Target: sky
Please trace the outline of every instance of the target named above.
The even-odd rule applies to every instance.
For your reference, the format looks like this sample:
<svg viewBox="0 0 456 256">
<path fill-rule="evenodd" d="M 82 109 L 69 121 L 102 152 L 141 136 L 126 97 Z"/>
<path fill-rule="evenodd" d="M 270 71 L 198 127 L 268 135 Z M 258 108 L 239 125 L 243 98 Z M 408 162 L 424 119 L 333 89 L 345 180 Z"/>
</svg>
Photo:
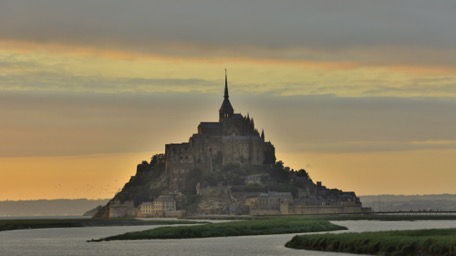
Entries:
<svg viewBox="0 0 456 256">
<path fill-rule="evenodd" d="M 230 100 L 236 112 L 253 117 L 257 128 L 265 130 L 266 139 L 275 144 L 277 157 L 293 169 L 305 168 L 314 181 L 320 181 L 328 187 L 354 191 L 359 195 L 456 193 L 456 53 L 456 2 L 452 0 L 427 1 L 423 0 L 344 1 L 314 0 L 149 1 L 143 0 L 123 1 L 119 0 L 75 1 L 47 0 L 0 0 L 0 200 L 54 199 L 59 198 L 111 198 L 134 173 L 138 163 L 164 151 L 164 144 L 186 142 L 202 121 L 217 121 L 219 108 L 223 100 L 224 68 L 228 70 Z"/>
</svg>

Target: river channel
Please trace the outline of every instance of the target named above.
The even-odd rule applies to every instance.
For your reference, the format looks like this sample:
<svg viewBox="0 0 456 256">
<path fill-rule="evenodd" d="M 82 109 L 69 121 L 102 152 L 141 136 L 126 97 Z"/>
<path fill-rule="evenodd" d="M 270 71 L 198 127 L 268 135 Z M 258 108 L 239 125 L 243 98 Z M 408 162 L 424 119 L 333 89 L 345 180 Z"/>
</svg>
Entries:
<svg viewBox="0 0 456 256">
<path fill-rule="evenodd" d="M 101 227 L 67 228 L 5 231 L 0 233 L 0 256 L 22 256 L 26 255 L 41 256 L 62 256 L 66 255 L 75 256 L 96 256 L 137 256 L 141 255 L 182 256 L 198 255 L 203 256 L 227 256 L 240 255 L 263 256 L 291 255 L 310 256 L 336 255 L 341 256 L 348 254 L 296 250 L 285 248 L 284 244 L 296 234 L 213 238 L 170 240 L 115 241 L 96 243 L 87 243 L 86 241 L 95 238 L 99 238 L 122 233 L 153 228 L 158 226 L 126 226 L 121 227 Z M 456 228 L 456 221 L 334 221 L 333 223 L 347 227 L 352 232 L 394 230 L 440 228 Z"/>
</svg>

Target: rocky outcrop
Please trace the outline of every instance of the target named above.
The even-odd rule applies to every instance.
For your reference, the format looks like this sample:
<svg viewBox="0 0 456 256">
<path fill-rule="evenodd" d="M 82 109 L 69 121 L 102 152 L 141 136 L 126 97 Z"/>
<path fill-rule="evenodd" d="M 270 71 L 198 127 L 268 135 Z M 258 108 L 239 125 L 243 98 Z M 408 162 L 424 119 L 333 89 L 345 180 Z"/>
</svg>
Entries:
<svg viewBox="0 0 456 256">
<path fill-rule="evenodd" d="M 122 217 L 120 212 L 128 212 L 130 216 L 142 202 L 147 202 L 152 201 L 167 189 L 167 181 L 165 171 L 165 163 L 163 154 L 158 154 L 153 156 L 150 162 L 144 161 L 142 163 L 138 164 L 136 173 L 113 198 L 94 215 L 95 218 L 106 218 L 115 216 L 118 217 Z M 116 214 L 110 216 L 110 213 L 116 212 Z"/>
</svg>

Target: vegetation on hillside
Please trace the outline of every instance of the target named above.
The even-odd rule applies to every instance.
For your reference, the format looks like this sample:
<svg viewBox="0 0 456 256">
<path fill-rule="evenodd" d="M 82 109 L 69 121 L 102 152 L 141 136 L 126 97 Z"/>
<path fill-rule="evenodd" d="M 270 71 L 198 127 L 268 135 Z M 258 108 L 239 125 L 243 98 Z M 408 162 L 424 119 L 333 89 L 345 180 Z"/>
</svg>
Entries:
<svg viewBox="0 0 456 256">
<path fill-rule="evenodd" d="M 177 202 L 178 209 L 184 209 L 190 214 L 196 211 L 199 200 L 196 190 L 198 183 L 200 187 L 217 186 L 230 186 L 233 192 L 266 192 L 270 191 L 285 192 L 289 192 L 296 196 L 298 192 L 298 187 L 315 187 L 307 172 L 303 169 L 297 171 L 284 166 L 283 161 L 278 161 L 270 165 L 250 165 L 234 164 L 222 165 L 221 154 L 215 156 L 213 160 L 213 170 L 209 172 L 198 169 L 193 169 L 184 177 L 182 177 L 183 184 L 179 184 L 179 189 L 182 195 Z M 117 200 L 122 203 L 128 201 L 133 201 L 136 207 L 143 202 L 151 202 L 167 189 L 167 178 L 165 174 L 165 158 L 163 154 L 158 154 L 153 156 L 150 162 L 144 161 L 137 166 L 137 172 L 114 197 L 110 202 Z M 262 180 L 262 184 L 249 185 L 245 185 L 245 180 L 248 175 L 263 174 Z M 108 211 L 108 206 L 104 206 L 94 217 L 107 217 Z"/>
<path fill-rule="evenodd" d="M 164 188 L 166 184 L 156 184 L 156 182 L 162 175 L 165 171 L 165 162 L 163 154 L 158 154 L 153 156 L 150 162 L 144 161 L 137 166 L 137 172 L 135 176 L 132 176 L 129 182 L 125 184 L 124 188 L 122 189 L 122 193 L 117 193 L 114 199 L 122 202 L 127 201 L 133 201 L 137 205 L 145 201 L 151 201 L 161 193 Z"/>
<path fill-rule="evenodd" d="M 108 217 L 108 206 L 112 201 L 117 200 L 121 202 L 129 201 L 133 201 L 136 206 L 143 202 L 152 201 L 162 193 L 167 187 L 166 178 L 164 174 L 165 172 L 165 160 L 163 154 L 157 154 L 152 157 L 150 163 L 143 161 L 142 163 L 138 164 L 136 173 L 124 186 L 121 191 L 116 194 L 112 200 L 99 211 L 95 214 L 95 218 Z"/>
</svg>

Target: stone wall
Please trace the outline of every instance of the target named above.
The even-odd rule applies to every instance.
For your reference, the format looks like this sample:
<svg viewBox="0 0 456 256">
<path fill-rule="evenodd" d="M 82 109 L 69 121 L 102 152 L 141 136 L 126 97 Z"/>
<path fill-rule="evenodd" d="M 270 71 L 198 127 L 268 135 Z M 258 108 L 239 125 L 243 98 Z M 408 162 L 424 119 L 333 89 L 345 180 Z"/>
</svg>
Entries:
<svg viewBox="0 0 456 256">
<path fill-rule="evenodd" d="M 287 210 L 285 205 L 281 206 L 280 210 L 255 209 L 251 209 L 250 214 L 253 215 L 306 215 L 329 214 L 342 214 L 357 213 L 361 213 L 365 212 L 361 206 L 296 206 L 288 205 Z"/>
<path fill-rule="evenodd" d="M 229 187 L 225 186 L 216 186 L 214 187 L 208 187 L 200 189 L 200 202 L 197 209 L 198 213 L 205 214 L 229 214 L 230 210 L 230 206 L 232 203 L 232 197 L 231 192 Z"/>
<path fill-rule="evenodd" d="M 137 210 L 134 206 L 134 203 L 131 201 L 127 201 L 123 203 L 119 201 L 114 201 L 109 205 L 108 216 L 109 218 L 113 218 L 132 217 L 136 217 L 137 215 Z"/>
</svg>

